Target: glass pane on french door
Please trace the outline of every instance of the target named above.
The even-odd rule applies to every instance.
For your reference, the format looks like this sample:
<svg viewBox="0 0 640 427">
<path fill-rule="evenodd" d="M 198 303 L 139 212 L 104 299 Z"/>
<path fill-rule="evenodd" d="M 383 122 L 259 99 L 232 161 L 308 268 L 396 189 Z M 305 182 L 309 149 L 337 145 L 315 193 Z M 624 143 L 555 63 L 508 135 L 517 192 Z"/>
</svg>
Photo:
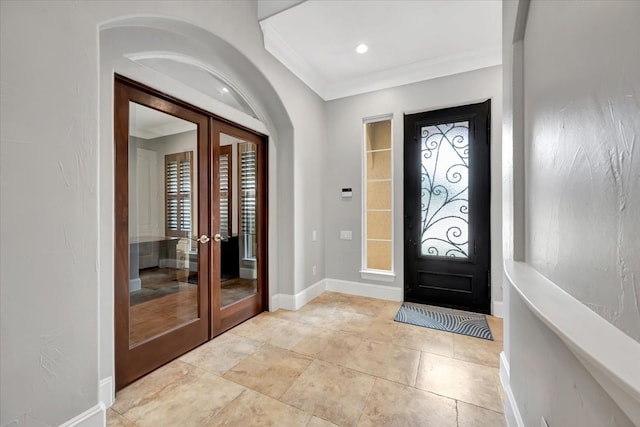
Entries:
<svg viewBox="0 0 640 427">
<path fill-rule="evenodd" d="M 257 156 L 257 144 L 243 140 L 220 132 L 220 153 L 219 172 L 220 198 L 219 233 L 221 237 L 220 254 L 220 307 L 226 307 L 256 294 L 258 290 L 257 271 L 258 260 L 257 239 L 257 211 L 256 196 L 258 171 Z"/>
<path fill-rule="evenodd" d="M 130 259 L 129 304 L 129 348 L 134 347 L 198 318 L 198 245 L 194 228 L 197 222 L 197 126 L 198 125 L 130 101 L 128 158 L 129 162 L 129 237 Z"/>
</svg>

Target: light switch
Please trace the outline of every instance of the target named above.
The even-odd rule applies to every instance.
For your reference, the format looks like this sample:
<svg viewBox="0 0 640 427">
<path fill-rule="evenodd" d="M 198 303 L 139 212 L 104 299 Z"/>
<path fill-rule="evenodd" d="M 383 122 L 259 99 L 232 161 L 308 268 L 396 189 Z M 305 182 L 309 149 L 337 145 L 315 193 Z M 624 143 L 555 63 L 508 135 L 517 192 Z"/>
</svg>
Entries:
<svg viewBox="0 0 640 427">
<path fill-rule="evenodd" d="M 340 231 L 340 239 L 343 240 L 352 240 L 352 231 L 346 231 L 342 230 L 344 231 Z"/>
</svg>

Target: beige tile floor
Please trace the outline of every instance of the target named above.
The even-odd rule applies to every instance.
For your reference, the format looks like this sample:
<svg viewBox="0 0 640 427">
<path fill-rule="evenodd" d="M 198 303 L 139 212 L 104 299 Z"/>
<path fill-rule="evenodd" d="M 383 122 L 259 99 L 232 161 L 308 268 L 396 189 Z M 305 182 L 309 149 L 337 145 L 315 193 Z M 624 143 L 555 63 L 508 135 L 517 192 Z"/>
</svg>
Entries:
<svg viewBox="0 0 640 427">
<path fill-rule="evenodd" d="M 263 313 L 157 370 L 119 392 L 107 415 L 108 426 L 307 426 L 387 426 L 496 427 L 505 426 L 502 395 L 498 374 L 499 354 L 502 348 L 502 319 L 488 317 L 495 338 L 494 342 L 393 322 L 399 303 L 330 292 L 325 292 L 297 312 L 282 310 L 272 313 Z"/>
</svg>

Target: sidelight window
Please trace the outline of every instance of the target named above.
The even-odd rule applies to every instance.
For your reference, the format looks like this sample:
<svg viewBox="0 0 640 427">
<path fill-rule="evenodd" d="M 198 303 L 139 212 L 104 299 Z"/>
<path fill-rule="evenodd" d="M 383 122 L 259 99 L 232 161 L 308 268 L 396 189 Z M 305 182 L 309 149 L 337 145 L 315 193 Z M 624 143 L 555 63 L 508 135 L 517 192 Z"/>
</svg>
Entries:
<svg viewBox="0 0 640 427">
<path fill-rule="evenodd" d="M 384 277 L 369 277 L 376 279 L 392 276 L 393 266 L 393 198 L 392 157 L 392 124 L 391 117 L 364 120 L 364 163 L 363 222 L 363 278 L 366 272 L 374 273 L 379 272 Z"/>
</svg>

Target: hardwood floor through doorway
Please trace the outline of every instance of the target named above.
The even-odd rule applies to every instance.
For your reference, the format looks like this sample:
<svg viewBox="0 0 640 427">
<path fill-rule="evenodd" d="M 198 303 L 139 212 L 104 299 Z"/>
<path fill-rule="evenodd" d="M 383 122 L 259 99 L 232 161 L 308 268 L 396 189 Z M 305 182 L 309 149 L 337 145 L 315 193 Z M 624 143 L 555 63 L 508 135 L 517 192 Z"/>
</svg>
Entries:
<svg viewBox="0 0 640 427">
<path fill-rule="evenodd" d="M 179 326 L 197 317 L 197 305 L 195 295 L 197 291 L 197 279 L 186 275 L 183 270 L 164 268 L 154 268 L 141 272 L 142 289 L 131 292 L 130 325 L 130 345 L 135 346 L 165 331 Z M 221 291 L 222 307 L 232 304 L 256 293 L 257 285 L 257 279 L 230 278 L 222 282 Z"/>
</svg>

